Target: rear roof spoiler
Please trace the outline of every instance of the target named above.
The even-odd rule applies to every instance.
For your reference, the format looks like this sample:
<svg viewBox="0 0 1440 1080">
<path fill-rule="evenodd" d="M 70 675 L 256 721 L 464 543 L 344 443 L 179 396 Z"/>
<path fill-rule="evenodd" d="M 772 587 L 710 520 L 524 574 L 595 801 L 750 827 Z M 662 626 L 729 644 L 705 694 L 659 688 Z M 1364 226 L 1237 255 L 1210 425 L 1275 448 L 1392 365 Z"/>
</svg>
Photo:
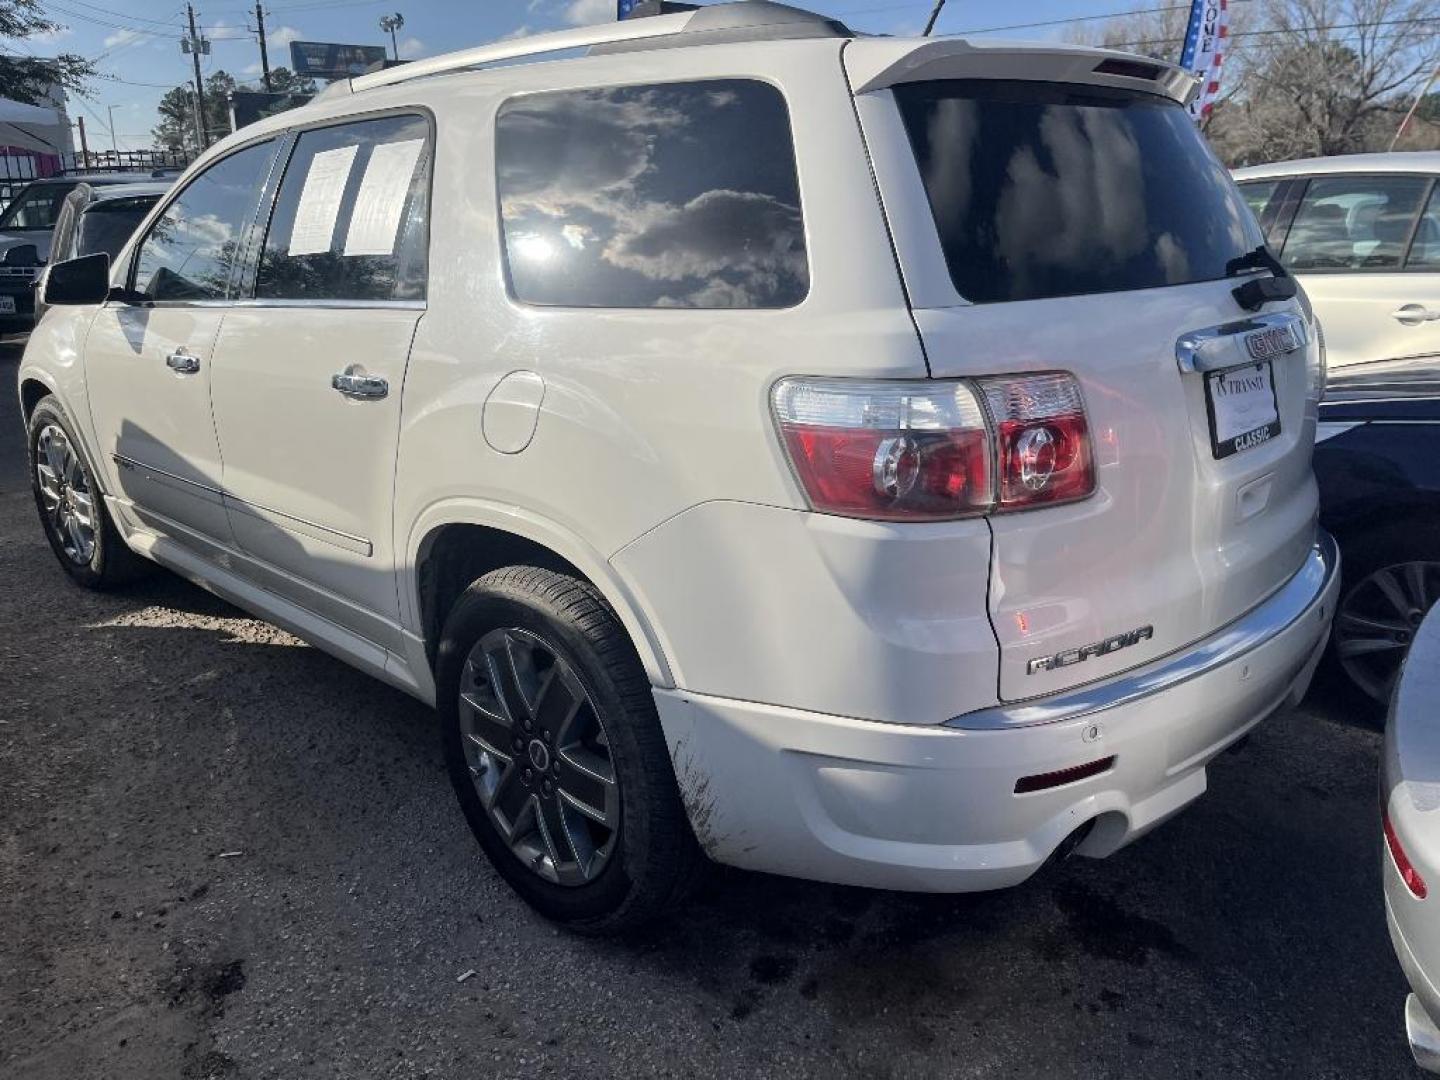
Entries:
<svg viewBox="0 0 1440 1080">
<path fill-rule="evenodd" d="M 979 43 L 965 38 L 946 38 L 923 41 L 912 39 L 864 38 L 852 41 L 846 48 L 845 63 L 856 95 L 887 88 L 901 83 L 955 78 L 1009 79 L 1109 86 L 1157 94 L 1185 104 L 1199 86 L 1196 77 L 1175 65 L 1116 51 L 1044 43 L 999 41 Z"/>
</svg>

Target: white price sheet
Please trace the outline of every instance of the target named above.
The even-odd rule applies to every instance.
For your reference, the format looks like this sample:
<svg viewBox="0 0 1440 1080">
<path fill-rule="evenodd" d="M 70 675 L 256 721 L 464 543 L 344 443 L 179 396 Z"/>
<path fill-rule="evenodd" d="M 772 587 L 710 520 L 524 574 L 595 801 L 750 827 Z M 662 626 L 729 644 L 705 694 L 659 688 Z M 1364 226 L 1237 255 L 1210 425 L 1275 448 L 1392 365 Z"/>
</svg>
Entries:
<svg viewBox="0 0 1440 1080">
<path fill-rule="evenodd" d="M 302 190 L 296 213 L 288 254 L 294 256 L 329 252 L 341 200 L 358 147 L 353 145 L 317 153 L 312 160 Z"/>
<path fill-rule="evenodd" d="M 389 255 L 393 253 L 400 222 L 416 164 L 424 145 L 423 138 L 375 146 L 371 153 L 350 220 L 344 251 L 344 256 Z"/>
</svg>

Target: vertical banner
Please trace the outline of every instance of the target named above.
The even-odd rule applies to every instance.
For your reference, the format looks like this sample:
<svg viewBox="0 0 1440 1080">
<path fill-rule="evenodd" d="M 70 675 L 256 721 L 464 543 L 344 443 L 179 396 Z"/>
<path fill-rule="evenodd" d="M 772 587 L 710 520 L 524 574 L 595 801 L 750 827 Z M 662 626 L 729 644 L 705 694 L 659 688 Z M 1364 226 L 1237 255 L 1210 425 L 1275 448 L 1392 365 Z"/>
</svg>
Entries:
<svg viewBox="0 0 1440 1080">
<path fill-rule="evenodd" d="M 1193 73 L 1200 81 L 1200 88 L 1190 107 L 1192 118 L 1198 123 L 1203 123 L 1210 114 L 1218 94 L 1221 68 L 1228 32 L 1228 0 L 1193 0 L 1180 62 L 1180 66 Z"/>
</svg>

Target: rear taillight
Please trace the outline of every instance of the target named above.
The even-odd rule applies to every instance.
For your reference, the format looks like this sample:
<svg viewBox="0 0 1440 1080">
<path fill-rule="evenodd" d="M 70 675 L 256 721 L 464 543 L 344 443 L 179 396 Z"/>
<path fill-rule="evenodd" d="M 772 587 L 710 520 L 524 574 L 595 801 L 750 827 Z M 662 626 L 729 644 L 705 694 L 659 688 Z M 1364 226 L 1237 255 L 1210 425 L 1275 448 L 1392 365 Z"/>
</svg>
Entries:
<svg viewBox="0 0 1440 1080">
<path fill-rule="evenodd" d="M 788 379 L 776 384 L 773 400 L 778 426 L 794 469 L 814 509 L 851 516 L 898 520 L 938 520 L 985 512 L 992 503 L 990 441 L 982 407 L 969 385 L 953 382 L 876 382 Z"/>
<path fill-rule="evenodd" d="M 1387 811 L 1382 815 L 1384 835 L 1389 852 L 1404 884 L 1417 899 L 1425 899 L 1429 893 L 1423 878 L 1410 861 L 1400 842 Z"/>
<path fill-rule="evenodd" d="M 888 520 L 938 520 L 1021 509 L 1084 498 L 1095 489 L 1095 472 L 1088 425 L 1077 382 L 1067 374 L 1050 373 L 974 380 L 868 381 L 791 378 L 777 382 L 771 397 L 778 429 L 795 472 L 814 510 L 850 516 Z"/>
<path fill-rule="evenodd" d="M 996 432 L 999 479 L 998 501 L 1000 509 L 1016 509 L 1076 500 L 1090 495 L 1095 488 L 1095 474 L 1088 423 L 1078 384 L 1071 375 L 1056 373 L 1021 377 L 991 378 L 979 380 Z"/>
</svg>

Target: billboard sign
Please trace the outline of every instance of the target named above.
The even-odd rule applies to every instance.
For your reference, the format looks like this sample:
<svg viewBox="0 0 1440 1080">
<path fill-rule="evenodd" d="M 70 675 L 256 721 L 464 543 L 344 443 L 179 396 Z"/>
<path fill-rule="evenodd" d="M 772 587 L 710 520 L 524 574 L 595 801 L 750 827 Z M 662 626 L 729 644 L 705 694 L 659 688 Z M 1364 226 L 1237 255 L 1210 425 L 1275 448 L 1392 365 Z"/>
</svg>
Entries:
<svg viewBox="0 0 1440 1080">
<path fill-rule="evenodd" d="M 387 51 L 383 45 L 376 46 L 297 41 L 290 42 L 291 69 L 297 76 L 331 80 L 361 75 L 376 65 L 383 65 L 387 57 Z"/>
</svg>

